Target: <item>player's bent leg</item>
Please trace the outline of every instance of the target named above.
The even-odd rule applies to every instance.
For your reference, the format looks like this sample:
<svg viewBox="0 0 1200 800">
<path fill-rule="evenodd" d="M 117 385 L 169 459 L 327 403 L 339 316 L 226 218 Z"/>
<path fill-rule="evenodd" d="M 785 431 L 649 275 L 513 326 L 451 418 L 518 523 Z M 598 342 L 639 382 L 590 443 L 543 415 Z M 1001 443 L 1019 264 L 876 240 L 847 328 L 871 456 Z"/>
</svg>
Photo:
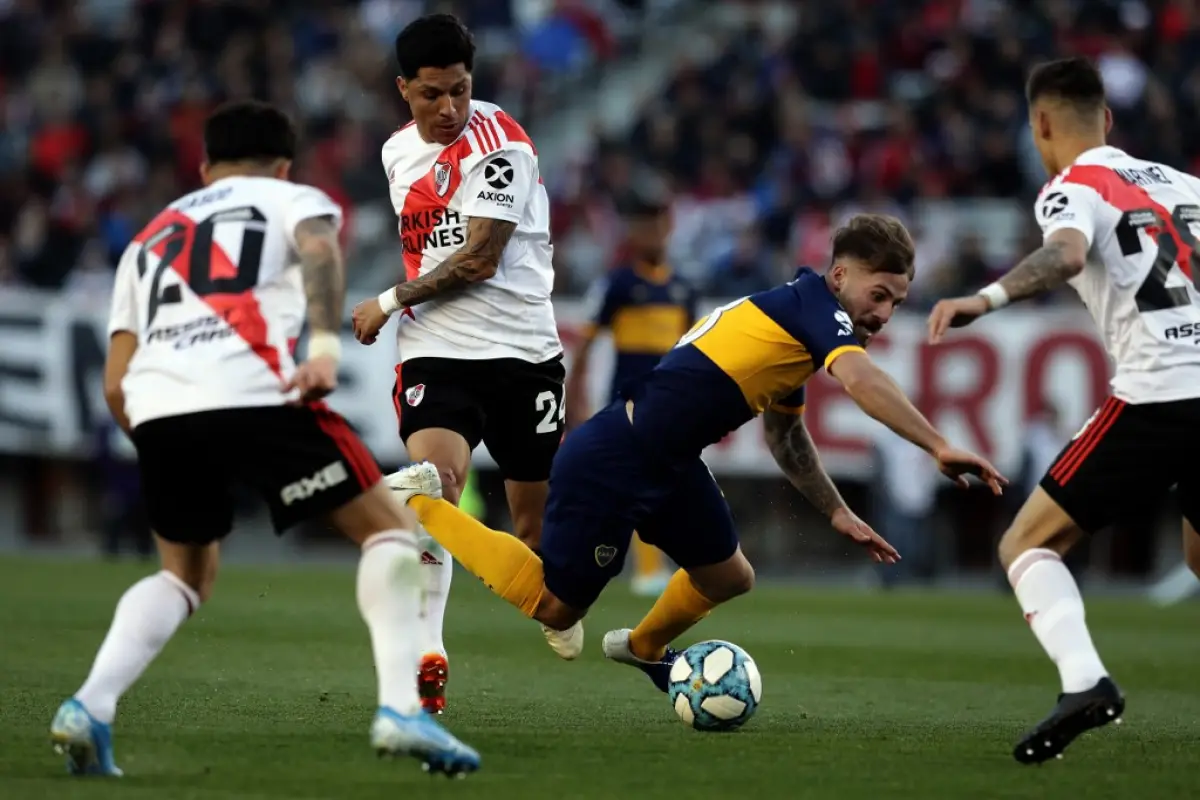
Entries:
<svg viewBox="0 0 1200 800">
<path fill-rule="evenodd" d="M 540 546 L 544 513 L 549 490 L 548 480 L 534 481 L 518 481 L 505 479 L 505 490 L 513 523 L 513 534 L 535 552 Z"/>
<path fill-rule="evenodd" d="M 437 468 L 442 490 L 442 498 L 457 506 L 470 469 L 471 445 L 459 432 L 445 428 L 426 428 L 412 432 L 404 442 L 412 463 L 429 462 Z"/>
<path fill-rule="evenodd" d="M 395 497 L 414 511 L 424 529 L 470 572 L 484 582 L 490 590 L 518 608 L 526 617 L 535 618 L 544 589 L 541 560 L 526 546 L 513 536 L 489 528 L 456 507 L 442 499 L 438 473 L 430 464 L 420 463 L 387 476 L 386 480 Z"/>
<path fill-rule="evenodd" d="M 1019 740 L 1013 755 L 1021 763 L 1038 763 L 1058 756 L 1080 733 L 1118 719 L 1124 707 L 1123 696 L 1104 668 L 1086 625 L 1084 606 L 1077 585 L 1061 557 L 1082 534 L 1082 530 L 1060 505 L 1041 486 L 1034 491 L 1000 541 L 999 555 L 1027 622 L 1060 673 L 1063 693 L 1051 714 Z"/>
<path fill-rule="evenodd" d="M 209 595 L 216 575 L 219 544 L 215 541 L 204 544 L 176 543 L 156 535 L 163 568 L 157 573 L 142 579 L 129 588 L 118 602 L 110 628 L 99 650 L 86 680 L 77 692 L 60 706 L 51 725 L 51 738 L 57 752 L 67 756 L 68 769 L 72 774 L 116 776 L 122 774 L 114 760 L 111 728 L 119 699 L 133 685 L 178 629 Z"/>
<path fill-rule="evenodd" d="M 662 552 L 655 546 L 647 543 L 635 534 L 632 547 L 634 570 L 632 585 L 633 593 L 640 596 L 657 597 L 663 592 L 672 574 L 665 563 Z"/>
<path fill-rule="evenodd" d="M 477 770 L 480 762 L 478 753 L 453 737 L 424 712 L 418 690 L 416 675 L 419 652 L 416 629 L 420 624 L 421 584 L 415 515 L 395 501 L 386 484 L 382 481 L 328 515 L 330 522 L 362 549 L 356 580 L 357 603 L 370 634 L 377 675 L 379 707 L 369 732 L 372 746 L 381 756 L 409 755 L 418 758 L 426 770 L 453 774 Z"/>
<path fill-rule="evenodd" d="M 754 582 L 754 570 L 739 548 L 732 556 L 719 563 L 676 571 L 651 609 L 636 628 L 611 631 L 604 638 L 603 647 L 606 658 L 636 666 L 646 673 L 661 691 L 667 691 L 670 668 L 678 654 L 671 646 L 672 642 L 707 616 L 720 604 L 750 591 Z"/>
</svg>

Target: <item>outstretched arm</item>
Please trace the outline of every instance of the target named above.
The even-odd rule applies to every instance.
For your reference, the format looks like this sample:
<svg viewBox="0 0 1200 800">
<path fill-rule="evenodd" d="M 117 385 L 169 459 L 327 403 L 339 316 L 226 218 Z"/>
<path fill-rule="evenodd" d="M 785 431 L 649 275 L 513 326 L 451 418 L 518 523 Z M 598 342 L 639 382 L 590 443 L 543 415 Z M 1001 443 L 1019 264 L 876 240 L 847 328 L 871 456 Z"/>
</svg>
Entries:
<svg viewBox="0 0 1200 800">
<path fill-rule="evenodd" d="M 823 467 L 814 443 L 803 421 L 803 415 L 769 410 L 764 413 L 763 419 L 767 442 L 773 457 L 793 486 L 816 508 L 827 518 L 831 518 L 838 509 L 846 508 L 846 504 L 833 482 Z"/>
<path fill-rule="evenodd" d="M 488 280 L 496 274 L 502 254 L 516 228 L 516 222 L 480 217 L 472 217 L 467 224 L 467 241 L 461 248 L 432 270 L 421 276 L 396 286 L 392 289 L 396 306 L 402 308 L 417 305 L 445 293 L 461 289 L 473 284 Z"/>
</svg>

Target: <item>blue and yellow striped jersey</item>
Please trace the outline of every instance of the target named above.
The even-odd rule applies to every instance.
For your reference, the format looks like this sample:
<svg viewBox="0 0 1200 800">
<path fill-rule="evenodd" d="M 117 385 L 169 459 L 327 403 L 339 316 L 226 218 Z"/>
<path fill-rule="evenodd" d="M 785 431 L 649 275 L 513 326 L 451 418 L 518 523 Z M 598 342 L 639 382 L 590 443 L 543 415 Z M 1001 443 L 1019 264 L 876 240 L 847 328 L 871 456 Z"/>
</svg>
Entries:
<svg viewBox="0 0 1200 800">
<path fill-rule="evenodd" d="M 693 327 L 647 376 L 625 388 L 622 396 L 634 401 L 634 430 L 658 452 L 669 457 L 693 457 L 768 408 L 798 414 L 803 408 L 805 382 L 844 353 L 863 350 L 854 334 L 852 320 L 827 285 L 823 276 L 803 267 L 791 282 L 717 308 Z"/>
<path fill-rule="evenodd" d="M 622 385 L 646 375 L 690 328 L 695 320 L 696 294 L 688 283 L 665 266 L 649 267 L 626 266 L 613 270 L 593 293 L 594 310 L 591 321 L 594 331 L 604 327 L 611 330 L 615 352 L 615 362 L 610 391 L 612 399 L 619 399 Z"/>
</svg>

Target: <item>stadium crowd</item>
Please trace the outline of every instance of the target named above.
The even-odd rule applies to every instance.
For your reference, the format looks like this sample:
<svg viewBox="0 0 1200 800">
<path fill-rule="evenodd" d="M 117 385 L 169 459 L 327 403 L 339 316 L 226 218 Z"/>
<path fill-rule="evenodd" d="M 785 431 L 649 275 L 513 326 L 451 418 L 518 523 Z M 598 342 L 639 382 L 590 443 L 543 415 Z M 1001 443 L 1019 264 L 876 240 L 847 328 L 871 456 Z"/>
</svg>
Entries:
<svg viewBox="0 0 1200 800">
<path fill-rule="evenodd" d="M 674 192 L 676 229 L 671 254 L 706 292 L 738 296 L 775 281 L 798 263 L 822 260 L 830 226 L 859 208 L 890 210 L 913 224 L 922 255 L 920 291 L 930 296 L 976 285 L 1010 264 L 981 243 L 989 231 L 959 231 L 951 238 L 927 236 L 920 208 L 940 198 L 1001 198 L 1020 211 L 1024 228 L 1004 250 L 1015 257 L 1034 235 L 1028 205 L 1044 178 L 1026 131 L 1022 82 L 1029 63 L 1045 56 L 1086 53 L 1103 69 L 1117 123 L 1113 144 L 1194 172 L 1200 168 L 1200 15 L 1191 0 L 927 0 L 899 3 L 860 0 L 848 3 L 801 3 L 795 31 L 757 26 L 730 40 L 715 63 L 681 65 L 664 95 L 648 102 L 630 135 L 596 146 L 552 187 L 561 290 L 575 293 L 620 256 L 618 201 L 639 180 L 654 174 Z M 0 0 L 0 283 L 53 287 L 105 283 L 119 253 L 150 212 L 197 183 L 201 119 L 219 100 L 255 95 L 280 103 L 302 120 L 306 145 L 294 176 L 325 189 L 348 209 L 348 239 L 353 240 L 354 208 L 385 201 L 377 147 L 407 115 L 394 89 L 390 39 L 405 22 L 429 10 L 454 9 L 474 28 L 481 47 L 475 94 L 508 107 L 530 129 L 553 107 L 554 76 L 570 66 L 621 57 L 621 43 L 609 22 L 640 10 L 638 0 L 461 0 L 454 2 L 392 0 L 328 3 L 269 0 L 81 0 Z"/>
</svg>

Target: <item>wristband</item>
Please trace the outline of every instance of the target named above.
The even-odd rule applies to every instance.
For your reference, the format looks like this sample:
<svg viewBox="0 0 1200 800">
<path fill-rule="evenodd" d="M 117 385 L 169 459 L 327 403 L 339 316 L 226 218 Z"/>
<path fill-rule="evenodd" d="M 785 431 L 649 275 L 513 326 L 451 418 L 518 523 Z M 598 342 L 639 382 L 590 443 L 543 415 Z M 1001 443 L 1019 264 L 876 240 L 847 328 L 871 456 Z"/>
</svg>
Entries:
<svg viewBox="0 0 1200 800">
<path fill-rule="evenodd" d="M 378 301 L 382 311 L 385 315 L 389 316 L 401 307 L 396 296 L 395 287 L 391 287 L 383 292 L 378 297 Z"/>
<path fill-rule="evenodd" d="M 339 334 L 329 331 L 314 331 L 310 334 L 307 349 L 307 359 L 323 357 L 331 358 L 335 361 L 340 361 L 341 351 L 341 340 Z"/>
<path fill-rule="evenodd" d="M 991 310 L 996 310 L 1008 304 L 1010 299 L 1006 290 L 997 282 L 989 285 L 978 292 L 988 303 Z"/>
</svg>

